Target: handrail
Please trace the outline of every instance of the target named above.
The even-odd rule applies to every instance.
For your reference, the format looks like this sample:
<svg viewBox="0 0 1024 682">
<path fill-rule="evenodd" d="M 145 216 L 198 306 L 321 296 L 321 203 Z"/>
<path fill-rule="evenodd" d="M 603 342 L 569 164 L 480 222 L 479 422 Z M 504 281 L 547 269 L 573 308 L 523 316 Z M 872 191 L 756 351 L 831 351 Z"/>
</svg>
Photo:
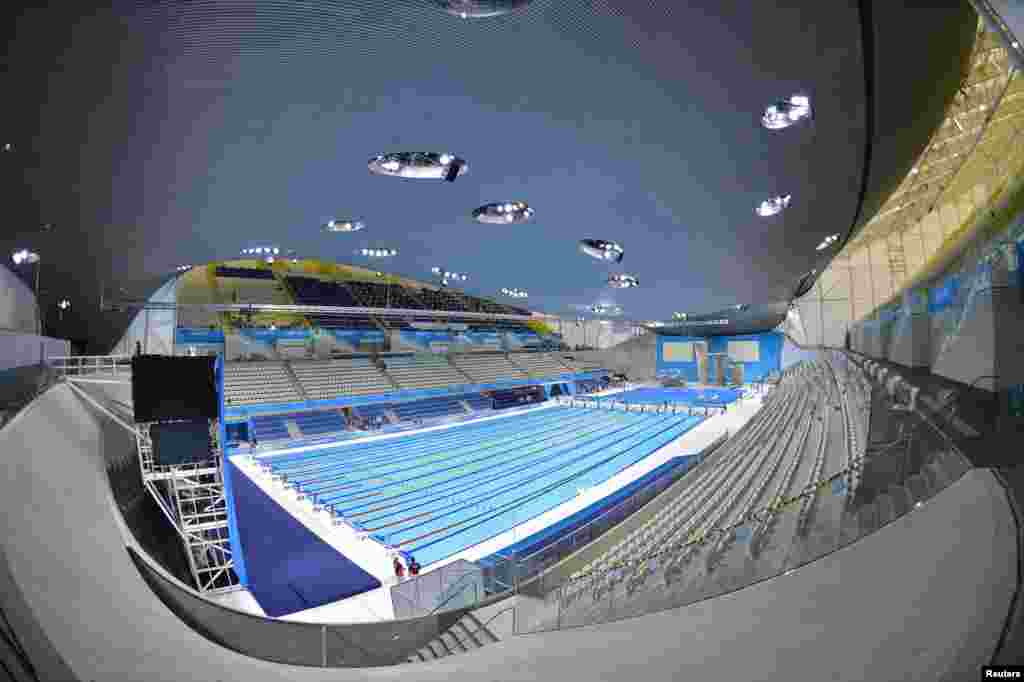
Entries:
<svg viewBox="0 0 1024 682">
<path fill-rule="evenodd" d="M 428 611 L 428 615 L 432 615 L 438 612 L 440 608 L 450 601 L 456 596 L 461 595 L 462 591 L 458 590 L 459 591 L 452 592 L 439 604 L 434 608 Z M 445 588 L 445 592 L 450 592 L 453 587 L 461 582 L 468 577 L 474 577 L 481 574 L 470 571 L 462 575 L 453 583 Z"/>
<path fill-rule="evenodd" d="M 513 634 L 516 634 L 516 620 L 517 622 L 516 614 L 517 604 L 512 604 L 494 614 L 486 621 L 482 623 L 477 631 L 486 630 L 488 625 L 492 622 L 499 616 L 510 610 L 513 612 Z"/>
</svg>

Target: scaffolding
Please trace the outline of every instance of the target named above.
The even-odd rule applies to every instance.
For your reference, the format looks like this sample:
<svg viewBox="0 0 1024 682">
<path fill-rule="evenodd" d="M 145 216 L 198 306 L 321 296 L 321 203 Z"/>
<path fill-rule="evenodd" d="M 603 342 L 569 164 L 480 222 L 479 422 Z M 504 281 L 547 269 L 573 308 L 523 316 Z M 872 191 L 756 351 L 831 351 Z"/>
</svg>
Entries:
<svg viewBox="0 0 1024 682">
<path fill-rule="evenodd" d="M 200 592 L 211 593 L 237 590 L 240 582 L 235 572 L 230 541 L 230 533 L 223 481 L 222 455 L 217 445 L 211 445 L 209 458 L 185 464 L 159 465 L 155 461 L 150 433 L 151 423 L 136 424 L 135 432 L 143 483 L 182 540 L 195 586 Z"/>
</svg>

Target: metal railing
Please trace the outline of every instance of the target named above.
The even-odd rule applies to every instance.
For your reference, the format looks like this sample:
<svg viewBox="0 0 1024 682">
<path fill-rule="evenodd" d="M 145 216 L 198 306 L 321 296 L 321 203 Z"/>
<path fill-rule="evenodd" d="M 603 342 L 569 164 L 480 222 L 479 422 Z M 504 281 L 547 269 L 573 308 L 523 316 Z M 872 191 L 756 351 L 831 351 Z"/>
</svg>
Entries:
<svg viewBox="0 0 1024 682">
<path fill-rule="evenodd" d="M 61 376 L 76 377 L 110 377 L 131 378 L 131 355 L 103 355 L 101 356 L 57 356 L 47 358 L 47 364 Z"/>
</svg>

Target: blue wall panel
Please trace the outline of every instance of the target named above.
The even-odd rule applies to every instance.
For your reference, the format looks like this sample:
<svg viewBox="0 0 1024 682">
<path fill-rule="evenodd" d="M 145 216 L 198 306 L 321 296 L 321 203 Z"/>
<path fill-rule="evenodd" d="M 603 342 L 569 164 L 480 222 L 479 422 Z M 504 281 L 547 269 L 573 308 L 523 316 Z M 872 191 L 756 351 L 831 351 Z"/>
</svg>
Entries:
<svg viewBox="0 0 1024 682">
<path fill-rule="evenodd" d="M 382 586 L 379 581 L 322 540 L 268 496 L 234 465 L 226 465 L 226 477 L 232 482 L 225 487 L 230 488 L 238 532 L 233 534 L 232 546 L 234 551 L 236 535 L 244 552 L 248 588 L 268 616 L 277 617 L 340 600 Z"/>
</svg>

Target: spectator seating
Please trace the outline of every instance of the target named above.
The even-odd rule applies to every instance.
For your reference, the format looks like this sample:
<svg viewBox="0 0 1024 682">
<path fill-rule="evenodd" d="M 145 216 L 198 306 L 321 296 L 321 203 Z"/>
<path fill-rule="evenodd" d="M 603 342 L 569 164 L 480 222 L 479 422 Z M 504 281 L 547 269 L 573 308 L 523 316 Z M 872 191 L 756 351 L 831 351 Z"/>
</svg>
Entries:
<svg viewBox="0 0 1024 682">
<path fill-rule="evenodd" d="M 313 278 L 289 276 L 285 279 L 294 294 L 297 304 L 348 307 L 362 307 L 345 286 L 335 282 L 325 281 Z M 369 316 L 347 316 L 327 314 L 315 314 L 307 316 L 322 328 L 376 328 Z"/>
<path fill-rule="evenodd" d="M 395 390 L 389 380 L 375 367 L 367 363 L 365 359 L 349 359 L 298 361 L 292 362 L 291 366 L 300 384 L 311 400 L 323 400 L 345 395 L 367 395 L 383 393 Z"/>
<path fill-rule="evenodd" d="M 777 500 L 797 495 L 800 491 L 848 466 L 849 440 L 843 413 L 861 408 L 853 388 L 860 380 L 850 375 L 850 383 L 836 382 L 834 362 L 817 361 L 786 370 L 778 387 L 766 399 L 760 411 L 724 445 L 664 493 L 670 501 L 638 529 L 585 566 L 566 587 L 565 603 L 584 614 L 607 605 L 608 594 L 623 604 L 637 589 L 651 587 L 652 575 L 662 576 L 666 589 L 681 589 L 708 584 L 711 574 L 724 569 L 728 575 L 739 575 L 751 561 L 768 561 L 780 566 L 787 560 L 790 547 L 810 526 L 837 531 L 848 495 L 819 494 L 802 498 L 798 510 L 776 515 L 753 515 Z M 711 529 L 737 526 L 739 530 L 724 534 L 706 535 Z M 684 544 L 696 537 L 709 537 L 703 544 Z M 668 548 L 676 550 L 655 557 Z"/>
<path fill-rule="evenodd" d="M 357 416 L 370 419 L 379 416 L 385 416 L 388 411 L 393 409 L 394 405 L 387 403 L 374 403 L 354 408 L 354 412 Z"/>
<path fill-rule="evenodd" d="M 389 307 L 389 301 L 388 286 L 376 283 L 352 281 L 346 284 L 358 301 L 364 306 L 374 308 L 384 308 Z"/>
<path fill-rule="evenodd" d="M 458 414 L 463 416 L 465 412 L 463 407 L 461 397 L 439 397 L 423 400 L 396 404 L 393 409 L 394 413 L 403 421 L 411 421 L 417 419 L 429 419 Z"/>
<path fill-rule="evenodd" d="M 388 357 L 384 360 L 388 372 L 402 389 L 436 388 L 469 383 L 467 378 L 448 362 L 447 358 L 441 354 L 433 357 L 417 356 L 406 356 Z"/>
<path fill-rule="evenodd" d="M 472 394 L 474 395 L 463 396 L 463 400 L 475 411 L 489 410 L 493 409 L 493 398 L 479 394 Z"/>
<path fill-rule="evenodd" d="M 240 278 L 255 279 L 274 280 L 275 276 L 272 270 L 268 269 L 240 268 L 221 266 L 217 266 L 215 272 L 217 277 L 226 278 Z"/>
<path fill-rule="evenodd" d="M 313 436 L 344 431 L 347 425 L 346 421 L 342 415 L 335 411 L 314 411 L 293 414 L 292 418 L 304 436 Z"/>
<path fill-rule="evenodd" d="M 528 375 L 522 370 L 513 365 L 504 355 L 493 354 L 461 355 L 455 358 L 455 364 L 477 383 L 492 383 L 512 379 L 527 379 Z"/>
<path fill-rule="evenodd" d="M 417 292 L 417 297 L 422 301 L 427 309 L 445 311 L 469 311 L 470 309 L 468 302 L 464 297 L 459 294 L 443 289 L 436 290 L 424 288 Z"/>
<path fill-rule="evenodd" d="M 228 362 L 225 366 L 225 398 L 228 406 L 275 402 L 289 403 L 302 401 L 301 397 L 296 390 L 282 362 L 236 363 Z"/>
<path fill-rule="evenodd" d="M 253 425 L 255 438 L 261 442 L 289 439 L 291 436 L 286 425 L 286 419 L 288 415 L 279 414 L 277 415 L 262 415 L 253 417 L 252 421 Z"/>
<path fill-rule="evenodd" d="M 572 372 L 573 370 L 561 362 L 556 354 L 540 353 L 517 353 L 510 355 L 510 359 L 517 365 L 525 369 L 531 376 L 539 378 L 556 377 L 561 374 Z"/>
</svg>

